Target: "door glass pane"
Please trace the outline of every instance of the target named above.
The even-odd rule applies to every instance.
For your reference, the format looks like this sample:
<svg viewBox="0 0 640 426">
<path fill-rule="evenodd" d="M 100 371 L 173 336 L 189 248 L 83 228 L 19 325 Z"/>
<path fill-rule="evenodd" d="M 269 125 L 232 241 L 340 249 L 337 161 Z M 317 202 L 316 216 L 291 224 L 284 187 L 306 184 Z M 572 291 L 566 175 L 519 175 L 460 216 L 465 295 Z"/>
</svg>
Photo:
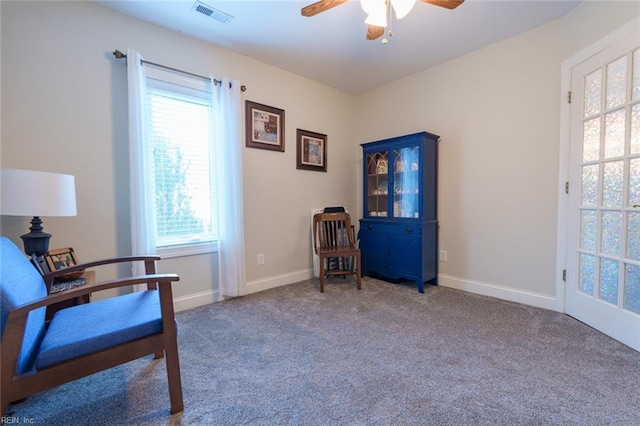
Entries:
<svg viewBox="0 0 640 426">
<path fill-rule="evenodd" d="M 584 250 L 595 252 L 596 250 L 597 217 L 596 210 L 584 210 L 581 212 L 580 243 L 580 248 Z"/>
<path fill-rule="evenodd" d="M 630 154 L 635 154 L 640 153 L 640 104 L 637 104 L 632 107 L 631 112 L 631 117 L 630 140 Z"/>
<path fill-rule="evenodd" d="M 596 206 L 598 199 L 598 179 L 599 165 L 582 166 L 582 206 Z"/>
<path fill-rule="evenodd" d="M 606 105 L 607 110 L 625 104 L 626 100 L 627 68 L 627 56 L 625 55 L 607 66 Z"/>
<path fill-rule="evenodd" d="M 393 217 L 415 218 L 419 217 L 419 164 L 418 159 L 419 149 L 416 145 L 415 147 L 402 148 L 394 151 L 394 186 L 393 190 L 394 194 Z"/>
<path fill-rule="evenodd" d="M 621 250 L 622 226 L 622 213 L 619 211 L 606 211 L 602 213 L 602 238 L 601 249 L 603 253 L 616 256 L 620 256 Z"/>
<path fill-rule="evenodd" d="M 632 99 L 635 100 L 640 98 L 640 50 L 636 50 L 633 55 L 633 80 Z"/>
<path fill-rule="evenodd" d="M 604 157 L 609 158 L 622 156 L 624 153 L 625 127 L 625 110 L 621 109 L 607 114 L 605 118 L 605 138 Z"/>
<path fill-rule="evenodd" d="M 640 158 L 630 159 L 629 165 L 630 164 L 629 190 L 628 194 L 629 206 L 640 205 Z"/>
<path fill-rule="evenodd" d="M 631 260 L 640 261 L 640 212 L 629 212 L 627 218 L 627 234 L 626 243 L 627 241 L 626 257 Z"/>
<path fill-rule="evenodd" d="M 603 167 L 604 174 L 603 185 L 603 198 L 602 205 L 605 207 L 622 207 L 623 183 L 623 161 L 616 161 L 614 162 L 605 163 Z"/>
<path fill-rule="evenodd" d="M 600 68 L 585 77 L 584 102 L 584 117 L 591 116 L 600 112 L 601 106 L 602 72 Z"/>
<path fill-rule="evenodd" d="M 594 161 L 599 159 L 600 145 L 600 116 L 593 119 L 585 121 L 583 125 L 583 162 L 587 162 Z"/>
<path fill-rule="evenodd" d="M 367 174 L 366 191 L 367 195 L 365 208 L 367 216 L 386 216 L 387 212 L 388 192 L 388 151 L 367 154 Z"/>
<path fill-rule="evenodd" d="M 617 305 L 618 301 L 619 273 L 619 262 L 614 260 L 601 258 L 600 273 L 600 292 L 599 297 L 600 299 L 609 303 Z"/>
<path fill-rule="evenodd" d="M 582 254 L 581 252 L 579 259 L 579 282 L 580 286 L 579 290 L 585 294 L 594 295 L 595 281 L 596 257 L 592 255 Z"/>
<path fill-rule="evenodd" d="M 640 266 L 627 264 L 625 267 L 625 281 L 624 304 L 623 302 L 624 309 L 640 314 Z"/>
</svg>

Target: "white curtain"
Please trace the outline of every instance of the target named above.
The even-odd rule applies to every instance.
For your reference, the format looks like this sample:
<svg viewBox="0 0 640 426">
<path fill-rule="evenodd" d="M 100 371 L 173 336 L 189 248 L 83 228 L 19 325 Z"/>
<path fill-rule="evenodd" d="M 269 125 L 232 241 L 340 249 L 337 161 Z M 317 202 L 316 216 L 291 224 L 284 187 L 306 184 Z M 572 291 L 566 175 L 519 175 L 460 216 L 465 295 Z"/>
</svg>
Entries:
<svg viewBox="0 0 640 426">
<path fill-rule="evenodd" d="M 152 173 L 153 162 L 147 160 L 149 156 L 148 141 L 144 130 L 147 118 L 146 109 L 146 74 L 140 53 L 132 49 L 127 50 L 128 111 L 129 129 L 130 181 L 131 227 L 132 255 L 148 255 L 156 253 L 155 229 L 155 198 L 154 181 Z M 141 275 L 145 273 L 143 262 L 136 262 L 132 268 L 133 275 Z M 146 285 L 137 285 L 134 290 L 146 290 Z"/>
<path fill-rule="evenodd" d="M 222 78 L 220 83 L 216 84 L 212 76 L 213 119 L 214 129 L 212 135 L 216 149 L 215 156 L 217 179 L 219 238 L 218 243 L 218 260 L 220 291 L 224 297 L 236 297 L 242 295 L 246 284 L 244 254 L 243 201 L 242 162 L 242 148 L 241 99 L 240 82 Z"/>
</svg>

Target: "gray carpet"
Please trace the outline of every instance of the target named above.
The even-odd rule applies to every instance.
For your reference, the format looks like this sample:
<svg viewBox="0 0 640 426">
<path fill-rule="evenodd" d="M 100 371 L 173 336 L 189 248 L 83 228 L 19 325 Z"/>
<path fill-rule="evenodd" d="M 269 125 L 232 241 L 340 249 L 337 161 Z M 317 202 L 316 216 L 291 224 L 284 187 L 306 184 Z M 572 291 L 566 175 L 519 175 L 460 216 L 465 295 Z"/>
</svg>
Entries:
<svg viewBox="0 0 640 426">
<path fill-rule="evenodd" d="M 357 291 L 352 280 L 330 279 L 324 294 L 319 293 L 317 282 L 305 281 L 177 314 L 185 412 L 170 416 L 164 362 L 148 357 L 48 391 L 11 406 L 8 415 L 39 424 L 62 425 L 525 425 L 640 425 L 640 354 L 616 341 L 563 314 L 441 287 L 428 287 L 422 295 L 412 286 L 364 278 L 362 291 Z"/>
</svg>

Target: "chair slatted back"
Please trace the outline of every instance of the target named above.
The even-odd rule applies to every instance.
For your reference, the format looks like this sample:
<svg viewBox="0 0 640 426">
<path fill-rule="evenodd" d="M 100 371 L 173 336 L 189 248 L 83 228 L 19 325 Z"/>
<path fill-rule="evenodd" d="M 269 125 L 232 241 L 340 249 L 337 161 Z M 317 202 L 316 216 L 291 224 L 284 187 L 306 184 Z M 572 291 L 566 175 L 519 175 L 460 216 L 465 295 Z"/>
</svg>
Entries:
<svg viewBox="0 0 640 426">
<path fill-rule="evenodd" d="M 355 248 L 355 240 L 351 228 L 350 214 L 343 212 L 336 213 L 319 213 L 314 216 L 314 231 L 316 245 L 315 250 L 322 249 L 330 249 L 334 250 L 345 249 L 351 249 Z"/>
</svg>

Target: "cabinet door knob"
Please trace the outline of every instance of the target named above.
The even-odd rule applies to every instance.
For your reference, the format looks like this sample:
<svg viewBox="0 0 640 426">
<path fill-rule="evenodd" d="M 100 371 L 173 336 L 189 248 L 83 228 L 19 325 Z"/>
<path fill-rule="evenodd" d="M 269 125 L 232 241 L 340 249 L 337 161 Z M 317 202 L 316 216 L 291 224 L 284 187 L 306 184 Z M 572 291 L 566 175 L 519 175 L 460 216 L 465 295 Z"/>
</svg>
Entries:
<svg viewBox="0 0 640 426">
<path fill-rule="evenodd" d="M 406 233 L 407 233 L 411 234 L 413 230 L 412 228 L 407 228 L 405 229 Z"/>
<path fill-rule="evenodd" d="M 373 229 L 373 226 L 372 225 L 368 225 L 368 229 L 371 230 Z"/>
</svg>

